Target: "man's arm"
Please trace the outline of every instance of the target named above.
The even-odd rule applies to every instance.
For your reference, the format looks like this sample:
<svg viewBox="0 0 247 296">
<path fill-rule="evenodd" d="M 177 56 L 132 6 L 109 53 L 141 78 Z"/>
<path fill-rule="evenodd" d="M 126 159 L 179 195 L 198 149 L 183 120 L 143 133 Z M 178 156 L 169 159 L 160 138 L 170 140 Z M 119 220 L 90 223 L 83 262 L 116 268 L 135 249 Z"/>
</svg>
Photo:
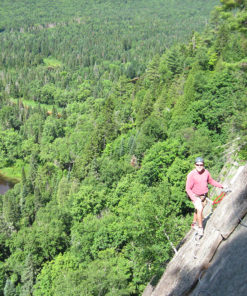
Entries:
<svg viewBox="0 0 247 296">
<path fill-rule="evenodd" d="M 219 188 L 223 188 L 223 185 L 216 181 L 212 178 L 209 172 L 208 173 L 208 183 L 214 186 Z"/>
<path fill-rule="evenodd" d="M 192 201 L 196 201 L 197 197 L 193 192 L 192 190 L 193 186 L 194 183 L 192 174 L 190 172 L 187 177 L 186 186 L 186 191 L 188 195 Z"/>
</svg>

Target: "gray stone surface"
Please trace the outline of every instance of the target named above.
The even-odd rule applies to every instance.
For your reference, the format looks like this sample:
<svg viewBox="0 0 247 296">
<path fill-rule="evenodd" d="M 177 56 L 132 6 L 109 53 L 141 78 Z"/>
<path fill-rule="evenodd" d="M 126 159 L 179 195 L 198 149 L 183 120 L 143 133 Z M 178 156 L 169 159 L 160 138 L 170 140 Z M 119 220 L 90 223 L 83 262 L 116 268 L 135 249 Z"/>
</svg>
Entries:
<svg viewBox="0 0 247 296">
<path fill-rule="evenodd" d="M 188 295 L 195 296 L 199 295 L 228 296 L 247 296 L 247 257 L 246 253 L 247 249 L 247 227 L 243 226 L 239 224 L 239 225 L 229 238 L 221 243 L 215 255 L 208 268 L 202 271 L 200 279 L 192 293 Z M 247 223 L 247 217 L 243 220 L 246 225 Z"/>
<path fill-rule="evenodd" d="M 246 296 L 247 294 L 247 227 L 244 226 L 247 222 L 245 217 L 242 225 L 239 224 L 247 212 L 247 165 L 240 172 L 232 185 L 232 192 L 226 196 L 213 212 L 205 220 L 205 232 L 203 238 L 197 240 L 193 231 L 191 230 L 184 239 L 184 243 L 168 265 L 162 277 L 155 288 L 150 283 L 143 293 L 143 296 L 184 296 L 188 295 L 195 296 L 219 296 Z"/>
<path fill-rule="evenodd" d="M 246 213 L 247 207 L 247 166 L 245 166 L 238 178 L 234 184 L 232 193 L 225 197 L 220 204 L 216 209 L 210 220 L 213 225 L 215 229 L 219 230 L 224 238 L 227 238 L 234 229 L 239 222 L 239 219 L 243 217 Z"/>
</svg>

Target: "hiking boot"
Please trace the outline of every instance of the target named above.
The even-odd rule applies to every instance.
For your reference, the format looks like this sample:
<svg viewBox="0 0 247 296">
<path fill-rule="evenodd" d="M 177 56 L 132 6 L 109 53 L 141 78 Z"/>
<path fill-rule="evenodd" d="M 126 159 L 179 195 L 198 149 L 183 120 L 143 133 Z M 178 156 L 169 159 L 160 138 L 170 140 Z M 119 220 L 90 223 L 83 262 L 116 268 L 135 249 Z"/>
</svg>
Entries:
<svg viewBox="0 0 247 296">
<path fill-rule="evenodd" d="M 197 232 L 199 236 L 203 236 L 204 232 L 203 227 L 198 227 L 198 228 Z"/>
</svg>

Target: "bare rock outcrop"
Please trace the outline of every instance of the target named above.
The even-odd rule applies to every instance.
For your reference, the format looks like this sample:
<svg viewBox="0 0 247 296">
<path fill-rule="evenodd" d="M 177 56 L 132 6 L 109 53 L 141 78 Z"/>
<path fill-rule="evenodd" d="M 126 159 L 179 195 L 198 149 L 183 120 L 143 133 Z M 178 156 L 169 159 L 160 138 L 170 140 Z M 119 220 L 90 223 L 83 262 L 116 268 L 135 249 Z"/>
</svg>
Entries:
<svg viewBox="0 0 247 296">
<path fill-rule="evenodd" d="M 226 196 L 213 212 L 209 213 L 205 221 L 205 231 L 204 236 L 199 240 L 192 229 L 184 239 L 184 243 L 170 262 L 156 287 L 149 284 L 143 293 L 143 296 L 201 296 L 205 295 L 214 296 L 247 296 L 247 290 L 247 209 L 247 165 L 237 171 L 231 183 L 232 192 Z"/>
</svg>

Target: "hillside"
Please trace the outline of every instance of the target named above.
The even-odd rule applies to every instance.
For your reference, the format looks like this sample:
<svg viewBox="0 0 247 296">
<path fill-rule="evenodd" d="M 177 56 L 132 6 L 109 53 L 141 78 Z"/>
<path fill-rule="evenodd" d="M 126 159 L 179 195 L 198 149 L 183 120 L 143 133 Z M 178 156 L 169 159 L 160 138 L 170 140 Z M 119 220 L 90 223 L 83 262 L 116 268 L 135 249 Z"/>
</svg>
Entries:
<svg viewBox="0 0 247 296">
<path fill-rule="evenodd" d="M 51 16 L 44 16 L 41 5 L 37 25 L 29 31 L 31 19 L 21 28 L 22 13 L 15 20 L 15 26 L 6 25 L 0 34 L 7 46 L 1 54 L 0 111 L 0 167 L 16 169 L 21 175 L 21 181 L 0 198 L 0 295 L 52 296 L 69 295 L 78 296 L 111 295 L 134 296 L 141 295 L 150 279 L 161 277 L 168 262 L 174 257 L 172 245 L 177 246 L 189 230 L 194 208 L 185 193 L 186 176 L 193 166 L 195 157 L 203 156 L 213 178 L 224 182 L 228 171 L 233 173 L 234 163 L 244 164 L 247 159 L 246 133 L 247 103 L 247 23 L 246 0 L 222 0 L 214 11 L 203 33 L 193 32 L 187 42 L 171 44 L 165 51 L 151 52 L 151 61 L 144 54 L 145 66 L 134 78 L 126 70 L 127 62 L 120 59 L 132 50 L 125 48 L 113 63 L 107 64 L 100 50 L 100 63 L 96 63 L 94 59 L 85 65 L 86 53 L 77 57 L 82 63 L 77 64 L 72 56 L 78 51 L 72 41 L 80 30 L 92 25 L 93 16 L 99 17 L 108 7 L 113 9 L 111 17 L 115 18 L 113 1 L 87 1 L 87 5 L 95 5 L 96 10 L 85 23 L 72 22 L 73 29 L 66 32 L 64 28 L 70 29 L 70 10 L 65 10 L 64 21 L 60 26 L 46 28 L 47 21 Z M 32 60 L 36 43 L 41 46 L 35 49 L 43 55 Z M 125 1 L 128 9 L 135 3 L 145 3 L 141 1 Z M 224 202 L 215 212 L 224 213 Z M 94 27 L 96 36 L 101 27 L 99 23 Z M 184 3 L 205 3 L 205 1 L 184 1 Z M 20 52 L 22 59 L 17 53 L 20 42 L 23 46 Z M 145 43 L 145 51 L 150 55 L 150 49 Z M 161 1 L 148 2 L 159 6 Z M 59 47 L 53 41 L 59 37 Z M 105 45 L 104 41 L 102 36 L 99 45 Z M 70 48 L 73 55 L 66 55 Z M 84 48 L 91 52 L 89 44 Z M 175 10 L 177 1 L 172 2 Z M 19 6 L 19 1 L 11 4 Z M 120 13 L 129 13 L 123 9 Z M 154 22 L 145 22 L 149 26 Z M 3 5 L 10 5 L 8 0 Z"/>
<path fill-rule="evenodd" d="M 66 0 L 52 1 L 43 0 L 39 1 L 35 0 L 7 1 L 1 1 L 0 8 L 0 91 L 5 97 L 33 101 L 37 103 L 52 104 L 61 107 L 65 107 L 72 102 L 83 102 L 89 97 L 106 98 L 113 86 L 112 82 L 118 80 L 120 76 L 124 75 L 131 79 L 142 74 L 145 70 L 150 60 L 157 54 L 161 54 L 172 45 L 178 42 L 183 42 L 189 39 L 193 30 L 201 31 L 208 21 L 210 12 L 218 0 L 175 0 L 171 1 L 153 0 L 140 0 L 128 1 L 114 0 L 96 1 L 76 0 L 70 1 Z"/>
</svg>

